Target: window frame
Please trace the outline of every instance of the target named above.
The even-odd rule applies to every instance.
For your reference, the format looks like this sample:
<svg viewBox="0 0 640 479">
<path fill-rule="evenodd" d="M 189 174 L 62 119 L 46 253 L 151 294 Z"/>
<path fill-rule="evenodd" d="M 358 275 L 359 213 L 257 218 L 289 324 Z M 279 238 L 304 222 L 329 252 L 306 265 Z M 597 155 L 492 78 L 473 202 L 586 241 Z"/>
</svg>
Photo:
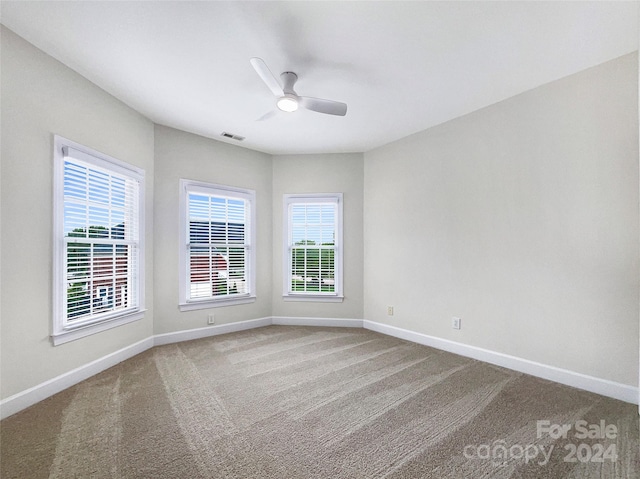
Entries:
<svg viewBox="0 0 640 479">
<path fill-rule="evenodd" d="M 343 258 L 343 193 L 310 193 L 305 194 L 283 194 L 283 301 L 314 302 L 340 302 L 344 301 Z M 334 292 L 299 292 L 291 291 L 292 273 L 292 246 L 291 241 L 292 221 L 291 208 L 293 204 L 309 204 L 312 203 L 330 203 L 335 205 L 336 211 L 334 257 L 334 273 L 335 285 Z"/>
<path fill-rule="evenodd" d="M 145 170 L 60 136 L 54 134 L 53 173 L 53 263 L 52 274 L 53 292 L 51 328 L 50 335 L 52 343 L 55 346 L 142 319 L 145 311 Z M 99 313 L 79 321 L 69 322 L 66 313 L 68 280 L 65 276 L 67 271 L 65 262 L 66 254 L 66 246 L 64 228 L 64 209 L 65 205 L 64 188 L 65 177 L 64 173 L 66 157 L 99 170 L 125 177 L 138 183 L 137 202 L 137 222 L 138 236 L 136 241 L 135 276 L 136 306 L 124 310 L 103 314 Z"/>
<path fill-rule="evenodd" d="M 180 178 L 179 216 L 179 311 L 189 311 L 252 303 L 256 301 L 256 195 L 255 190 Z M 203 299 L 190 299 L 187 290 L 190 286 L 189 278 L 190 270 L 190 263 L 188 253 L 189 228 L 188 215 L 188 195 L 193 192 L 213 196 L 246 200 L 248 210 L 248 220 L 245 225 L 245 244 L 247 245 L 248 259 L 245 263 L 247 287 L 249 291 L 245 294 L 239 295 L 215 297 Z"/>
</svg>

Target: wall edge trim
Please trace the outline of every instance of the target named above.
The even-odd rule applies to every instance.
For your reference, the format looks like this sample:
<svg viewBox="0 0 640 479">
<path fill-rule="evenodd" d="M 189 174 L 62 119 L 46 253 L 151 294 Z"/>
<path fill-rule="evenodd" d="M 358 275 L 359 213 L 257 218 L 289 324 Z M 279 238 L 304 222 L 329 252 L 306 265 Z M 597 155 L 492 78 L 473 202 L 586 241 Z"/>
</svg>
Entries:
<svg viewBox="0 0 640 479">
<path fill-rule="evenodd" d="M 188 330 L 184 330 L 154 335 L 20 392 L 0 401 L 0 419 L 4 419 L 115 365 L 154 347 L 213 336 L 273 325 L 307 326 L 314 327 L 347 327 L 362 328 L 390 336 L 450 352 L 562 384 L 633 404 L 639 404 L 640 388 L 592 376 L 465 344 L 363 319 L 296 317 L 273 316 Z"/>
<path fill-rule="evenodd" d="M 235 332 L 272 325 L 272 321 L 271 317 L 265 317 L 263 318 L 234 322 L 194 329 L 177 331 L 168 333 L 158 334 L 153 337 L 153 345 L 157 346 L 176 343 L 186 341 Z"/>
<path fill-rule="evenodd" d="M 62 374 L 4 399 L 0 403 L 0 419 L 4 419 L 78 383 L 139 354 L 153 347 L 154 343 L 152 336 L 135 343 Z"/>
<path fill-rule="evenodd" d="M 466 344 L 436 337 L 368 320 L 363 320 L 363 328 L 405 340 L 432 347 L 520 372 L 568 386 L 584 390 L 633 404 L 638 404 L 640 388 L 629 385 L 595 377 L 576 372 L 497 352 Z"/>
<path fill-rule="evenodd" d="M 277 325 L 305 326 L 336 327 L 344 327 L 363 328 L 363 319 L 335 318 L 325 318 L 303 317 L 294 317 L 274 316 L 272 319 L 272 324 Z"/>
</svg>

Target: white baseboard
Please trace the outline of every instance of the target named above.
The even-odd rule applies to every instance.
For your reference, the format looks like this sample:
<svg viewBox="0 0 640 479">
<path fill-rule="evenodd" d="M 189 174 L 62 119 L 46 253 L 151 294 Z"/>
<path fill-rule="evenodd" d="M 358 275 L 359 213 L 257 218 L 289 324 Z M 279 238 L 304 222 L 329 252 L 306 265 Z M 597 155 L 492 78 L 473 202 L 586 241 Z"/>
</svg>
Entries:
<svg viewBox="0 0 640 479">
<path fill-rule="evenodd" d="M 363 320 L 363 328 L 450 352 L 538 377 L 599 394 L 637 405 L 639 401 L 639 388 L 575 372 L 497 352 L 444 339 L 372 321 Z"/>
<path fill-rule="evenodd" d="M 154 346 L 169 344 L 196 339 L 239 331 L 272 325 L 272 317 L 266 317 L 264 318 L 228 323 L 220 325 L 215 325 L 207 327 L 189 330 L 178 331 L 169 333 L 160 334 L 153 337 L 153 342 Z"/>
<path fill-rule="evenodd" d="M 344 327 L 363 328 L 363 319 L 326 318 L 298 317 L 272 317 L 272 324 L 277 325 L 306 326 L 335 327 Z"/>
<path fill-rule="evenodd" d="M 156 346 L 174 343 L 272 325 L 343 327 L 363 328 L 486 362 L 563 384 L 634 404 L 639 404 L 639 388 L 594 377 L 500 353 L 371 321 L 359 319 L 287 317 L 267 317 L 263 318 L 156 335 L 145 339 L 0 401 L 0 420 L 5 418 L 136 355 Z"/>
<path fill-rule="evenodd" d="M 34 404 L 68 388 L 117 364 L 149 349 L 154 346 L 153 337 L 149 337 L 70 371 L 0 401 L 0 419 L 3 419 Z"/>
<path fill-rule="evenodd" d="M 79 367 L 0 401 L 0 419 L 3 419 L 70 387 L 119 363 L 153 347 L 212 336 L 267 326 L 274 324 L 285 325 L 362 327 L 362 320 L 324 318 L 266 317 L 257 319 L 224 324 L 189 330 L 179 331 L 152 336 Z"/>
</svg>

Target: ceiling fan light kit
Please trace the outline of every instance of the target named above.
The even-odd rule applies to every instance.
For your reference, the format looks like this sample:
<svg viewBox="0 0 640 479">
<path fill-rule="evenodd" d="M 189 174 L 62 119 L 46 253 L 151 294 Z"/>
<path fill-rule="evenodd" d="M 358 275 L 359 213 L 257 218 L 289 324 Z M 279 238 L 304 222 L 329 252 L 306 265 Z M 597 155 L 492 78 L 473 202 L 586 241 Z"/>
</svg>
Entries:
<svg viewBox="0 0 640 479">
<path fill-rule="evenodd" d="M 289 94 L 285 94 L 284 96 L 280 97 L 277 101 L 277 106 L 281 111 L 288 112 L 295 112 L 298 108 L 298 102 L 297 98 L 293 95 Z"/>
<path fill-rule="evenodd" d="M 257 73 L 270 90 L 277 98 L 277 106 L 281 111 L 288 112 L 294 112 L 300 107 L 316 112 L 338 116 L 346 116 L 347 106 L 345 103 L 330 100 L 299 96 L 293 88 L 299 76 L 292 72 L 284 72 L 281 74 L 282 86 L 271 72 L 264 61 L 260 58 L 254 57 L 249 61 Z"/>
</svg>

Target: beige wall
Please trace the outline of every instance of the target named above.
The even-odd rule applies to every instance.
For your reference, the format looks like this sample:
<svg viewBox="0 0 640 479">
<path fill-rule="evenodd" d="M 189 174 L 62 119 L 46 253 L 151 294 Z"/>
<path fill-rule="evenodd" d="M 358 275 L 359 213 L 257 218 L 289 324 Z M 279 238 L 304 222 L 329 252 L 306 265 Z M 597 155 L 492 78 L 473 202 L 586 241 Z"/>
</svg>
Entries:
<svg viewBox="0 0 640 479">
<path fill-rule="evenodd" d="M 638 68 L 637 52 L 528 92 L 365 154 L 364 235 L 365 318 L 455 341 L 634 386 L 638 384 L 639 288 L 638 265 Z M 451 330 L 451 316 L 462 317 L 462 330 Z M 395 305 L 395 316 L 386 316 L 386 306 Z"/>
<path fill-rule="evenodd" d="M 272 156 L 161 126 L 157 126 L 66 67 L 2 27 L 1 89 L 1 257 L 1 395 L 3 399 L 156 334 L 205 327 L 207 314 L 214 313 L 218 324 L 271 316 L 368 319 L 631 385 L 638 385 L 639 342 L 638 79 L 637 54 L 625 56 L 364 154 Z M 50 344 L 52 232 L 52 154 L 54 133 L 140 167 L 146 170 L 146 312 L 145 319 L 53 348 Z M 254 189 L 258 194 L 257 301 L 251 304 L 180 313 L 178 309 L 178 182 L 180 177 Z M 294 303 L 282 301 L 282 198 L 284 193 L 342 192 L 344 196 L 345 281 L 344 303 Z M 462 330 L 451 330 L 451 316 L 462 316 Z M 395 316 L 386 316 L 386 306 L 395 306 Z"/>
<path fill-rule="evenodd" d="M 272 220 L 271 205 L 272 177 L 270 156 L 265 154 L 162 126 L 155 126 L 155 228 L 154 232 L 156 261 L 154 332 L 158 334 L 207 326 L 207 316 L 213 312 L 217 324 L 254 319 L 271 316 L 271 224 Z M 255 249 L 257 256 L 256 303 L 182 312 L 178 311 L 178 287 L 179 182 L 180 178 L 202 181 L 217 184 L 252 189 L 256 191 L 257 244 Z"/>
<path fill-rule="evenodd" d="M 8 397 L 150 336 L 153 328 L 153 221 L 153 123 L 82 77 L 14 34 L 1 26 L 1 128 L 2 208 L 1 335 L 1 398 Z M 54 133 L 142 168 L 146 171 L 146 305 L 148 310 L 142 320 L 55 347 L 51 345 L 49 337 L 52 311 L 52 176 Z"/>
<path fill-rule="evenodd" d="M 363 154 L 351 154 L 301 155 L 285 155 L 273 157 L 273 316 L 361 319 L 363 315 L 363 253 L 362 249 L 363 187 Z M 283 195 L 298 193 L 343 193 L 344 253 L 344 301 L 340 303 L 298 302 L 284 302 L 283 296 Z"/>
</svg>

